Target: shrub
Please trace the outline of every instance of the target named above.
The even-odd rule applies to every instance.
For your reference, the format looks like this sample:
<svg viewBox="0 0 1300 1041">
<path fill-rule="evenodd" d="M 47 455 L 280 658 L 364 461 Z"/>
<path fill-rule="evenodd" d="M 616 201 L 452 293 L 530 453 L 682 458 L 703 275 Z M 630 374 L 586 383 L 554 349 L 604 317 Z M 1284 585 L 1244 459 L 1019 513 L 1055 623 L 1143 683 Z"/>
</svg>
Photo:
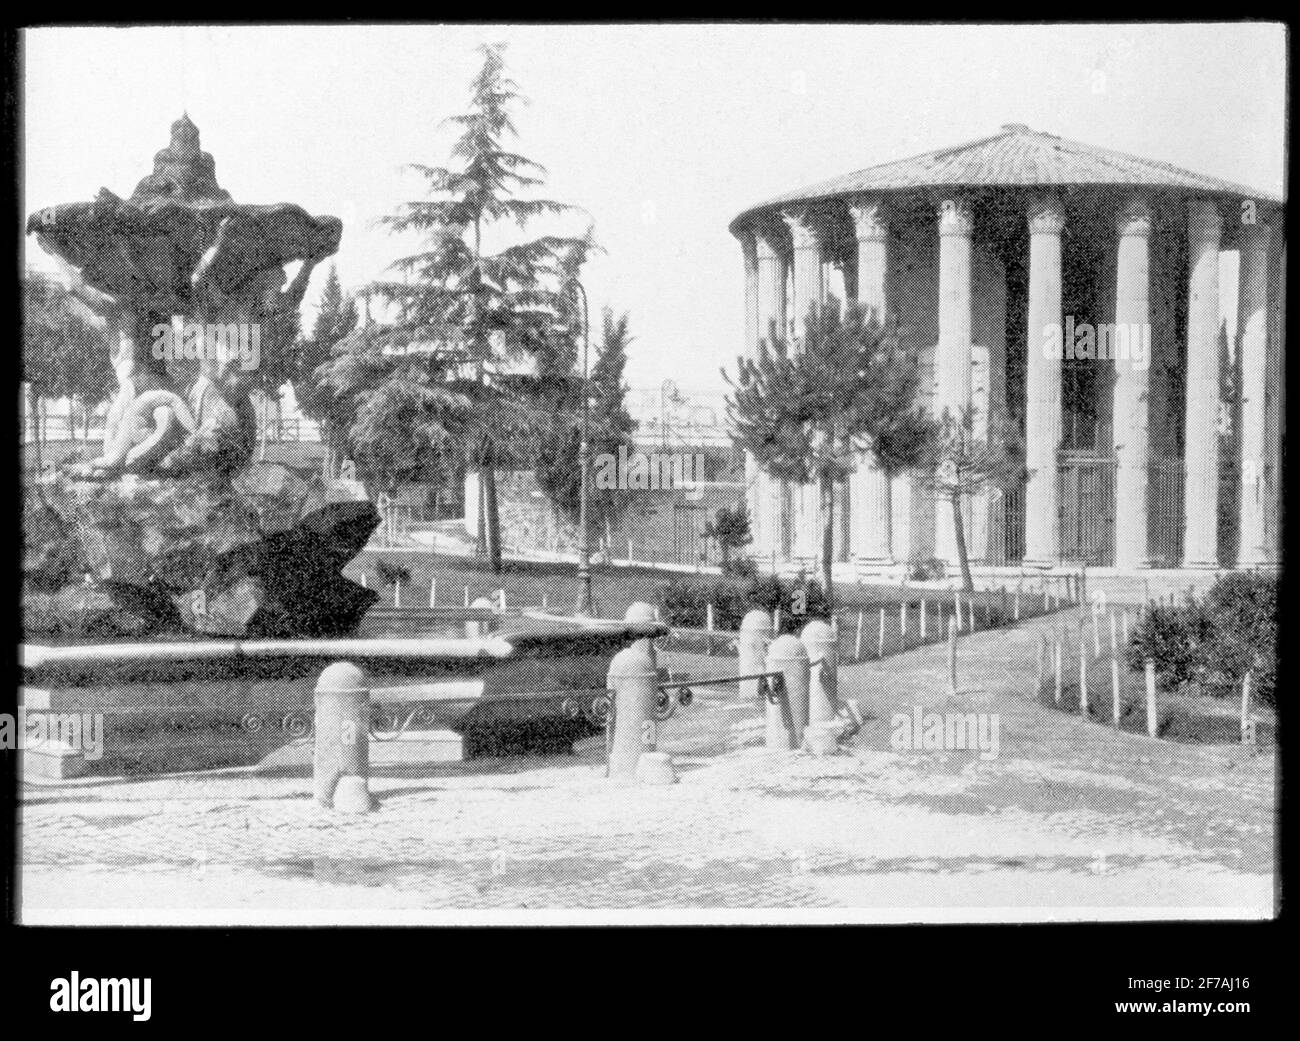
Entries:
<svg viewBox="0 0 1300 1041">
<path fill-rule="evenodd" d="M 743 555 L 723 560 L 721 566 L 721 573 L 726 576 L 744 579 L 754 579 L 757 575 L 757 563 L 751 558 Z"/>
<path fill-rule="evenodd" d="M 774 576 L 755 577 L 741 587 L 730 581 L 699 583 L 683 579 L 667 582 L 662 588 L 660 598 L 661 617 L 667 624 L 687 628 L 704 628 L 707 620 L 707 604 L 713 603 L 715 628 L 736 632 L 746 612 L 756 607 L 772 613 L 778 606 L 781 610 L 780 631 L 798 633 L 811 618 L 829 618 L 826 599 L 818 582 L 783 581 Z"/>
<path fill-rule="evenodd" d="M 733 583 L 723 581 L 703 583 L 680 579 L 666 582 L 660 593 L 660 608 L 662 620 L 669 625 L 690 628 L 704 628 L 707 621 L 707 605 L 712 603 L 714 608 L 714 624 L 717 629 L 736 630 L 746 609 L 740 595 Z"/>
<path fill-rule="evenodd" d="M 1189 597 L 1183 605 L 1174 607 L 1152 606 L 1131 637 L 1126 655 L 1130 668 L 1141 669 L 1147 659 L 1152 660 L 1163 683 L 1178 687 L 1195 682 L 1214 694 L 1236 694 L 1246 670 L 1252 670 L 1255 695 L 1262 704 L 1274 705 L 1277 627 L 1276 616 L 1276 582 L 1272 577 L 1240 573 L 1221 578 L 1201 599 Z"/>
<path fill-rule="evenodd" d="M 411 580 L 411 573 L 409 568 L 399 563 L 388 561 L 381 557 L 376 559 L 376 571 L 381 584 L 385 586 L 392 586 L 399 582 L 409 584 Z"/>
<path fill-rule="evenodd" d="M 908 579 L 916 581 L 942 580 L 946 575 L 946 566 L 943 560 L 936 558 L 928 558 L 911 561 L 908 566 Z"/>
<path fill-rule="evenodd" d="M 1209 614 L 1192 603 L 1179 607 L 1152 606 L 1131 636 L 1127 652 L 1128 665 L 1136 671 L 1142 670 L 1147 660 L 1153 661 L 1162 683 L 1178 687 L 1194 678 L 1201 655 L 1201 645 L 1211 637 Z"/>
<path fill-rule="evenodd" d="M 1248 669 L 1253 672 L 1254 692 L 1261 702 L 1272 705 L 1274 700 L 1277 641 L 1277 582 L 1274 577 L 1253 573 L 1235 573 L 1222 577 L 1207 593 L 1206 602 L 1216 621 L 1217 635 L 1214 658 L 1217 667 L 1232 681 L 1238 681 Z"/>
</svg>

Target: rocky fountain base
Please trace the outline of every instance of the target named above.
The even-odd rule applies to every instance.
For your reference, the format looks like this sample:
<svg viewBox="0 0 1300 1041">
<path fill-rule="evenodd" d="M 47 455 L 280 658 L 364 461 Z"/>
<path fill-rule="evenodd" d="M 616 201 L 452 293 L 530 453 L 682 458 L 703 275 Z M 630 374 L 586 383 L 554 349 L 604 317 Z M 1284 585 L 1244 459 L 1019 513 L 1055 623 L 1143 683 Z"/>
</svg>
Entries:
<svg viewBox="0 0 1300 1041">
<path fill-rule="evenodd" d="M 279 464 L 253 464 L 230 482 L 205 475 L 161 479 L 129 474 L 110 481 L 81 479 L 60 472 L 43 476 L 35 487 L 37 506 L 28 520 L 28 628 L 50 635 L 194 633 L 207 636 L 313 638 L 351 634 L 378 594 L 342 576 L 342 570 L 363 547 L 380 520 L 369 501 L 333 501 L 320 480 L 305 481 Z"/>
</svg>

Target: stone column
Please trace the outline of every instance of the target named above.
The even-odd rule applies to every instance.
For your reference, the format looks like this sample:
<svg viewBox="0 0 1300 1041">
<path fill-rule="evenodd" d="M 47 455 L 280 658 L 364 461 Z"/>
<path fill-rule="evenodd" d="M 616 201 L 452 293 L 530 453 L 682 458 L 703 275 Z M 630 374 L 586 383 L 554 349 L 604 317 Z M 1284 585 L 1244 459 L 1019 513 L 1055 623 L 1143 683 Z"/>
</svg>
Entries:
<svg viewBox="0 0 1300 1041">
<path fill-rule="evenodd" d="M 938 282 L 938 339 L 935 358 L 935 417 L 941 417 L 946 409 L 957 421 L 972 404 L 971 352 L 972 342 L 972 245 L 973 217 L 966 199 L 950 198 L 940 204 L 938 217 L 940 241 Z M 957 561 L 955 527 L 952 508 L 945 496 L 935 502 L 935 556 L 951 564 Z M 967 501 L 963 521 L 969 536 L 969 505 Z"/>
<path fill-rule="evenodd" d="M 1269 293 L 1270 298 L 1265 409 L 1264 462 L 1264 502 L 1266 543 L 1271 560 L 1280 561 L 1280 485 L 1281 419 L 1285 403 L 1284 363 L 1285 340 L 1286 267 L 1287 251 L 1285 237 L 1280 232 L 1271 235 Z"/>
<path fill-rule="evenodd" d="M 758 339 L 766 332 L 760 327 L 758 298 L 759 292 L 759 268 L 757 238 L 752 230 L 745 230 L 738 235 L 742 250 L 744 277 L 745 352 L 746 357 L 753 358 L 756 354 Z"/>
<path fill-rule="evenodd" d="M 1221 219 L 1216 205 L 1211 200 L 1199 199 L 1188 203 L 1188 245 L 1189 289 L 1187 307 L 1187 336 L 1183 566 L 1191 568 L 1217 568 L 1218 474 L 1219 346 L 1219 259 Z"/>
<path fill-rule="evenodd" d="M 785 288 L 788 263 L 783 238 L 776 226 L 758 227 L 755 237 L 756 326 L 758 338 L 769 342 L 774 330 L 777 336 L 783 335 L 786 325 L 786 301 Z M 781 508 L 780 482 L 758 469 L 750 486 L 751 523 L 755 529 L 753 554 L 760 563 L 769 562 L 780 556 Z"/>
<path fill-rule="evenodd" d="M 1062 261 L 1061 235 L 1065 217 L 1062 203 L 1054 194 L 1037 197 L 1029 206 L 1030 262 L 1026 348 L 1026 461 L 1030 474 L 1026 490 L 1026 530 L 1025 563 L 1040 566 L 1052 566 L 1059 562 L 1059 475 L 1057 454 L 1061 439 L 1061 377 L 1063 350 L 1061 265 Z"/>
<path fill-rule="evenodd" d="M 892 522 L 891 481 L 868 451 L 859 459 L 856 470 L 850 479 L 851 527 L 852 554 L 860 570 L 874 571 L 892 564 Z M 849 204 L 849 210 L 855 226 L 858 252 L 857 261 L 856 302 L 883 323 L 887 316 L 888 238 L 887 217 L 882 199 L 876 197 L 864 197 Z"/>
<path fill-rule="evenodd" d="M 1242 377 L 1241 442 L 1241 494 L 1240 498 L 1238 566 L 1268 566 L 1276 563 L 1267 535 L 1266 522 L 1269 501 L 1265 446 L 1266 438 L 1265 402 L 1268 395 L 1267 381 L 1269 373 L 1268 356 L 1269 267 L 1271 230 L 1265 222 L 1242 227 L 1240 234 L 1239 300 L 1238 307 L 1238 347 Z"/>
<path fill-rule="evenodd" d="M 753 231 L 746 229 L 738 234 L 742 250 L 744 281 L 744 324 L 745 330 L 744 355 L 748 360 L 756 357 L 760 331 L 758 295 L 759 287 L 757 240 Z M 760 559 L 770 540 L 770 523 L 766 522 L 759 483 L 760 471 L 752 453 L 745 452 L 746 503 L 749 514 L 752 552 Z"/>
<path fill-rule="evenodd" d="M 823 261 L 822 242 L 815 224 L 807 214 L 787 210 L 782 215 L 790 230 L 793 246 L 793 287 L 792 302 L 794 329 L 794 349 L 798 350 L 804 339 L 806 321 L 811 305 L 820 305 L 824 298 Z M 820 559 L 822 526 L 819 491 L 814 483 L 796 488 L 793 497 L 795 513 L 795 535 L 793 555 L 807 564 Z"/>
<path fill-rule="evenodd" d="M 1151 214 L 1144 200 L 1136 197 L 1128 201 L 1117 217 L 1115 319 L 1117 338 L 1126 334 L 1130 348 L 1129 357 L 1116 356 L 1111 414 L 1116 466 L 1115 493 L 1115 566 L 1124 570 L 1151 566 L 1148 545 L 1148 497 L 1150 333 L 1150 256 Z M 1139 356 L 1149 363 L 1140 366 L 1132 361 L 1134 337 L 1144 337 L 1147 350 Z"/>
</svg>

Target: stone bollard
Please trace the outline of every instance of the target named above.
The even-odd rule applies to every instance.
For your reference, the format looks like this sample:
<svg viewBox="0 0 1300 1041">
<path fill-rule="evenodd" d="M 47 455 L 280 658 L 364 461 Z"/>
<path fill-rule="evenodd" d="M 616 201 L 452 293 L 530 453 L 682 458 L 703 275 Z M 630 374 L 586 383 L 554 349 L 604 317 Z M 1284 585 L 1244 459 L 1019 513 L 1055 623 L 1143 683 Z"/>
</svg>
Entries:
<svg viewBox="0 0 1300 1041">
<path fill-rule="evenodd" d="M 613 696 L 613 733 L 607 774 L 611 779 L 630 780 L 636 779 L 638 764 L 643 752 L 655 752 L 657 738 L 654 711 L 658 690 L 658 678 L 655 656 L 649 640 L 639 640 L 615 654 L 611 662 L 608 677 L 608 687 Z"/>
<path fill-rule="evenodd" d="M 655 607 L 645 602 L 638 601 L 631 603 L 625 613 L 624 621 L 631 623 L 646 624 L 658 622 L 658 612 Z M 656 652 L 653 639 L 636 640 L 636 645 L 643 646 L 654 656 Z"/>
<path fill-rule="evenodd" d="M 772 625 L 770 616 L 763 610 L 756 608 L 749 611 L 741 621 L 737 645 L 738 654 L 737 675 L 752 675 L 764 672 L 767 648 L 772 638 Z M 761 684 L 759 680 L 747 680 L 741 682 L 739 694 L 742 700 L 757 702 L 761 697 Z"/>
<path fill-rule="evenodd" d="M 671 758 L 667 753 L 655 751 L 648 751 L 641 754 L 636 767 L 636 778 L 639 783 L 647 785 L 668 785 L 676 783 L 677 779 Z"/>
<path fill-rule="evenodd" d="M 765 672 L 781 672 L 784 683 L 784 694 L 776 699 L 775 705 L 769 698 L 766 708 L 766 746 L 770 749 L 788 750 L 798 747 L 798 737 L 802 735 L 807 724 L 810 674 L 808 655 L 803 643 L 791 634 L 776 637 L 768 649 Z"/>
<path fill-rule="evenodd" d="M 835 633 L 828 624 L 820 620 L 813 620 L 805 625 L 800 638 L 808 655 L 810 667 L 808 724 L 818 724 L 834 721 L 836 715 L 837 695 L 838 641 Z"/>
<path fill-rule="evenodd" d="M 314 792 L 317 803 L 327 807 L 333 806 L 336 787 L 342 777 L 358 778 L 363 786 L 368 782 L 368 742 L 370 694 L 364 672 L 349 662 L 336 662 L 323 669 L 315 688 Z M 347 809 L 358 810 L 355 790 L 350 790 Z M 356 781 L 349 784 L 355 789 Z"/>
<path fill-rule="evenodd" d="M 491 621 L 481 621 L 472 619 L 466 621 L 466 636 L 471 639 L 480 638 L 492 632 L 493 625 Z M 472 608 L 493 610 L 494 606 L 493 602 L 487 597 L 479 596 L 468 606 Z"/>
<path fill-rule="evenodd" d="M 656 609 L 648 603 L 639 601 L 633 603 L 627 608 L 624 618 L 625 622 L 642 623 L 652 623 L 657 620 Z"/>
</svg>

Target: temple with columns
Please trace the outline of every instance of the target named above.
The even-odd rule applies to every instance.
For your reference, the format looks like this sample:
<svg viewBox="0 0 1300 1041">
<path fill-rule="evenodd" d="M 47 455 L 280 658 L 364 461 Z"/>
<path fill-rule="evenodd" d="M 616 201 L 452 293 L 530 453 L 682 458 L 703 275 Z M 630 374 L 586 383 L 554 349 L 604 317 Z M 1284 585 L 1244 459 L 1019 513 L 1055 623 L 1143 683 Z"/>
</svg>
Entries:
<svg viewBox="0 0 1300 1041">
<path fill-rule="evenodd" d="M 962 517 L 971 563 L 995 567 L 1050 567 L 1083 563 L 1127 573 L 1153 568 L 1275 567 L 1278 562 L 1285 265 L 1284 204 L 1277 197 L 1168 164 L 1075 142 L 1012 123 L 988 138 L 853 173 L 752 206 L 731 222 L 744 258 L 746 350 L 752 354 L 774 324 L 796 347 L 810 304 L 853 300 L 898 323 L 904 345 L 916 350 L 923 370 L 918 405 L 933 415 L 970 409 L 978 432 L 993 418 L 1017 425 L 1024 440 L 1028 478 L 1020 488 L 982 490 L 968 498 Z M 915 473 L 882 473 L 868 451 L 836 495 L 835 559 L 863 574 L 894 572 L 916 561 L 957 561 L 952 507 L 937 501 Z M 747 479 L 755 559 L 774 570 L 811 567 L 820 546 L 820 504 L 815 488 L 789 485 L 764 473 L 750 462 Z M 1229 329 L 1220 272 L 1237 269 L 1236 327 Z"/>
</svg>

